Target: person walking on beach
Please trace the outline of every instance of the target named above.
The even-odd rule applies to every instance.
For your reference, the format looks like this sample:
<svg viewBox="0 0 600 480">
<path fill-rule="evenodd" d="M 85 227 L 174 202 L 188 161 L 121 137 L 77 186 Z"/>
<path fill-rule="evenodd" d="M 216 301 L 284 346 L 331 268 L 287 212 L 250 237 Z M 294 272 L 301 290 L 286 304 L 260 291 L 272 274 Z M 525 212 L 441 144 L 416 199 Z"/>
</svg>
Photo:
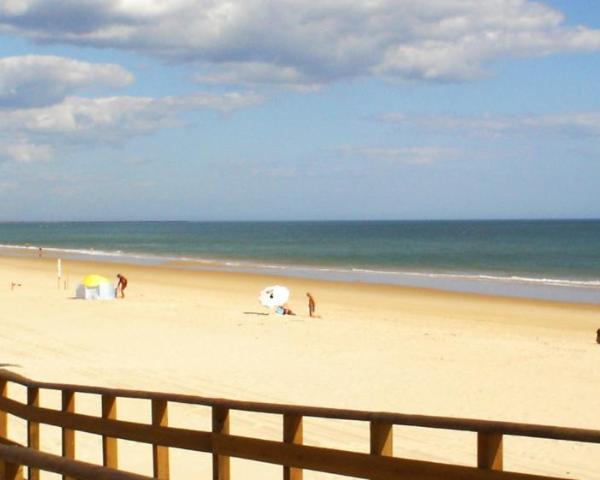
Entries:
<svg viewBox="0 0 600 480">
<path fill-rule="evenodd" d="M 125 298 L 124 291 L 127 286 L 128 282 L 127 278 L 119 273 L 118 275 L 117 273 L 117 277 L 119 280 L 117 286 L 115 289 L 115 296 L 119 296 L 118 295 L 119 289 L 121 293 L 121 298 Z"/>
<path fill-rule="evenodd" d="M 308 297 L 308 304 L 309 316 L 311 317 L 315 316 L 315 312 L 316 304 L 314 297 L 308 292 L 306 292 L 306 296 Z"/>
</svg>

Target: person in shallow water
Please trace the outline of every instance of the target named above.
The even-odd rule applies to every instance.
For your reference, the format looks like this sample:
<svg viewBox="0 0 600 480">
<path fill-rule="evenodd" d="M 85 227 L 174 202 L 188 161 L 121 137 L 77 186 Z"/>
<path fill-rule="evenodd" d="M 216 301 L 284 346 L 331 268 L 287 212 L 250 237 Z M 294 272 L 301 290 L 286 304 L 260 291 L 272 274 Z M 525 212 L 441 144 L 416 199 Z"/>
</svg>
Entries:
<svg viewBox="0 0 600 480">
<path fill-rule="evenodd" d="M 115 296 L 118 296 L 119 289 L 121 293 L 121 298 L 125 298 L 124 291 L 127 286 L 128 282 L 127 278 L 122 275 L 120 273 L 116 275 L 119 280 L 117 286 L 115 289 Z"/>
</svg>

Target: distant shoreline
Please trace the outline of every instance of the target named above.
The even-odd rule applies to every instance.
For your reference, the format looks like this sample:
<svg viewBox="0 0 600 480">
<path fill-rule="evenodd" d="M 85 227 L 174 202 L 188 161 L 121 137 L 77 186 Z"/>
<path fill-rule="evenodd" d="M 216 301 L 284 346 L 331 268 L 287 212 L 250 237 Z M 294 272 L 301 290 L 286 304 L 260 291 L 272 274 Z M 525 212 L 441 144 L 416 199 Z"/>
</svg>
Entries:
<svg viewBox="0 0 600 480">
<path fill-rule="evenodd" d="M 359 218 L 355 219 L 309 219 L 287 220 L 264 220 L 258 219 L 236 220 L 204 220 L 200 219 L 192 220 L 170 220 L 152 219 L 130 220 L 15 220 L 0 220 L 0 224 L 58 224 L 62 223 L 69 224 L 89 224 L 134 223 L 212 223 L 216 224 L 237 223 L 329 223 L 334 222 L 341 223 L 345 222 L 349 223 L 356 222 L 366 223 L 389 222 L 423 223 L 466 222 L 559 222 L 563 221 L 570 222 L 600 222 L 600 217 L 566 217 L 562 218 L 548 217 L 529 217 L 507 218 L 502 217 L 498 218 L 449 218 L 445 219 L 441 218 L 417 219 L 363 219 Z"/>
<path fill-rule="evenodd" d="M 81 261 L 148 266 L 165 266 L 177 269 L 194 271 L 244 273 L 270 275 L 293 278 L 334 281 L 346 283 L 359 283 L 389 285 L 423 288 L 445 291 L 542 300 L 576 303 L 600 304 L 600 281 L 587 281 L 559 279 L 542 279 L 517 276 L 507 276 L 429 272 L 409 272 L 293 265 L 264 264 L 249 261 L 223 260 L 127 253 L 116 251 L 110 251 L 45 247 L 34 245 L 0 245 L 0 256 L 32 258 L 38 256 L 41 247 L 44 258 L 58 258 Z"/>
</svg>

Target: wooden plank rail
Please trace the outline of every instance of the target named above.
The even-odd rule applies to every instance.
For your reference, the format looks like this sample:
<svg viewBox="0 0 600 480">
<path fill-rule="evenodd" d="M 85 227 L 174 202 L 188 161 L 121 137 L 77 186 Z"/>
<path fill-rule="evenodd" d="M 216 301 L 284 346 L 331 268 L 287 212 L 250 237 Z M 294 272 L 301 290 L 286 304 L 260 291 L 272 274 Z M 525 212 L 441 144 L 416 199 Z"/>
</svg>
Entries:
<svg viewBox="0 0 600 480">
<path fill-rule="evenodd" d="M 291 414 L 328 419 L 367 421 L 378 421 L 407 426 L 488 433 L 588 443 L 600 443 L 600 430 L 595 430 L 517 423 L 418 415 L 341 409 L 238 401 L 189 395 L 87 386 L 37 382 L 0 368 L 0 377 L 15 383 L 26 386 L 36 386 L 41 389 L 54 390 L 68 389 L 83 393 L 103 395 L 107 394 L 122 398 L 153 400 L 163 400 L 175 403 L 209 406 L 221 406 L 232 410 L 276 414 Z"/>
<path fill-rule="evenodd" d="M 88 463 L 69 459 L 62 457 L 40 452 L 36 450 L 18 446 L 8 446 L 0 445 L 0 459 L 2 459 L 12 467 L 5 477 L 8 480 L 22 480 L 19 472 L 23 465 L 40 470 L 60 474 L 83 480 L 152 480 L 151 477 L 144 476 L 132 473 L 119 471 Z"/>
<path fill-rule="evenodd" d="M 216 435 L 212 442 L 217 453 L 234 457 L 319 471 L 335 474 L 363 478 L 372 478 L 378 480 L 409 479 L 418 480 L 560 480 L 556 477 L 551 477 L 508 472 L 483 470 L 467 467 L 373 455 L 312 446 L 287 444 L 279 442 L 229 435 Z"/>
<path fill-rule="evenodd" d="M 93 416 L 74 413 L 61 412 L 51 409 L 27 406 L 13 400 L 5 398 L 0 398 L 0 409 L 27 420 L 31 419 L 49 425 L 110 437 L 151 444 L 157 444 L 177 448 L 205 452 L 212 452 L 212 442 L 211 433 L 170 427 L 160 427 L 119 420 L 105 419 Z"/>
<path fill-rule="evenodd" d="M 169 447 L 209 453 L 213 458 L 213 480 L 231 480 L 230 457 L 281 465 L 283 480 L 302 480 L 304 469 L 375 480 L 392 479 L 447 480 L 469 479 L 510 480 L 548 480 L 554 477 L 503 471 L 503 438 L 508 435 L 600 444 L 600 431 L 492 421 L 323 408 L 236 401 L 175 394 L 36 382 L 0 368 L 0 478 L 21 479 L 23 465 L 29 468 L 29 479 L 37 480 L 40 470 L 62 473 L 64 480 L 107 478 L 78 476 L 73 468 L 84 468 L 76 459 L 76 431 L 102 436 L 103 467 L 108 472 L 118 472 L 118 439 L 144 443 L 152 446 L 153 478 L 166 480 L 170 479 Z M 393 457 L 393 433 L 395 424 L 440 429 L 475 432 L 477 436 L 477 468 Z M 304 417 L 362 421 L 369 422 L 369 453 L 363 453 L 303 445 Z M 230 430 L 230 412 L 234 410 L 282 415 L 282 442 L 231 435 Z M 168 426 L 168 406 L 169 402 L 206 406 L 212 408 L 212 426 L 209 432 Z M 39 453 L 39 427 L 42 423 L 62 428 L 62 457 L 31 457 L 31 452 Z M 151 421 L 145 424 L 117 419 L 118 398 L 131 398 L 147 400 L 151 409 Z M 26 420 L 28 427 L 28 448 L 10 444 L 7 414 Z M 102 407 L 100 416 L 76 413 L 76 398 L 78 393 L 100 395 Z M 61 391 L 62 403 L 60 411 L 40 406 L 39 390 Z M 11 382 L 27 388 L 27 403 L 10 398 L 8 386 Z M 55 469 L 60 462 L 60 472 Z"/>
</svg>

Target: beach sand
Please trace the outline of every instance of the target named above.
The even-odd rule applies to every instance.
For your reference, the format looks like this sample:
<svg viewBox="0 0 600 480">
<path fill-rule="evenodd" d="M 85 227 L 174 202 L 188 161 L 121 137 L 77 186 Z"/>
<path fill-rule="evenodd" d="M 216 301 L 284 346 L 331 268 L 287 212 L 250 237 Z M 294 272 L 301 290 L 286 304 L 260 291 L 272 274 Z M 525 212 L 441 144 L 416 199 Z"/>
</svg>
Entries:
<svg viewBox="0 0 600 480">
<path fill-rule="evenodd" d="M 600 346 L 594 341 L 600 324 L 600 306 L 483 296 L 395 286 L 322 281 L 225 272 L 192 271 L 172 268 L 63 260 L 63 280 L 68 280 L 68 288 L 57 288 L 56 259 L 0 257 L 0 364 L 34 380 L 182 393 L 246 400 L 497 420 L 600 429 Z M 600 478 L 600 446 L 510 437 L 505 438 L 505 469 L 585 479 Z M 476 434 L 396 427 L 394 453 L 398 456 L 468 465 L 476 462 Z M 367 423 L 305 420 L 305 443 L 367 452 L 369 447 Z M 125 300 L 108 301 L 73 300 L 74 289 L 85 274 L 94 272 L 113 278 L 119 271 L 130 279 Z M 234 412 L 231 432 L 271 439 L 281 439 L 281 417 Z M 172 451 L 172 478 L 210 478 L 210 455 Z M 289 304 L 298 316 L 276 316 L 257 304 L 258 291 L 271 284 L 284 284 L 293 292 Z M 150 447 L 120 441 L 120 460 L 123 468 L 151 475 Z M 232 478 L 252 479 L 281 478 L 281 467 L 232 460 Z M 177 426 L 209 428 L 207 409 L 178 406 L 170 411 L 170 422 Z M 78 435 L 78 459 L 101 462 L 100 440 L 92 435 Z M 148 409 L 137 401 L 119 403 L 119 418 L 147 419 Z M 60 430 L 49 427 L 42 429 L 42 448 L 60 453 Z M 318 318 L 308 318 L 306 290 L 316 296 Z M 79 408 L 98 414 L 99 405 L 96 398 L 81 399 Z M 13 437 L 24 442 L 25 427 L 14 419 L 10 426 Z M 307 471 L 305 479 L 341 478 Z M 58 402 L 48 394 L 41 402 Z M 11 282 L 22 284 L 11 289 Z"/>
</svg>

